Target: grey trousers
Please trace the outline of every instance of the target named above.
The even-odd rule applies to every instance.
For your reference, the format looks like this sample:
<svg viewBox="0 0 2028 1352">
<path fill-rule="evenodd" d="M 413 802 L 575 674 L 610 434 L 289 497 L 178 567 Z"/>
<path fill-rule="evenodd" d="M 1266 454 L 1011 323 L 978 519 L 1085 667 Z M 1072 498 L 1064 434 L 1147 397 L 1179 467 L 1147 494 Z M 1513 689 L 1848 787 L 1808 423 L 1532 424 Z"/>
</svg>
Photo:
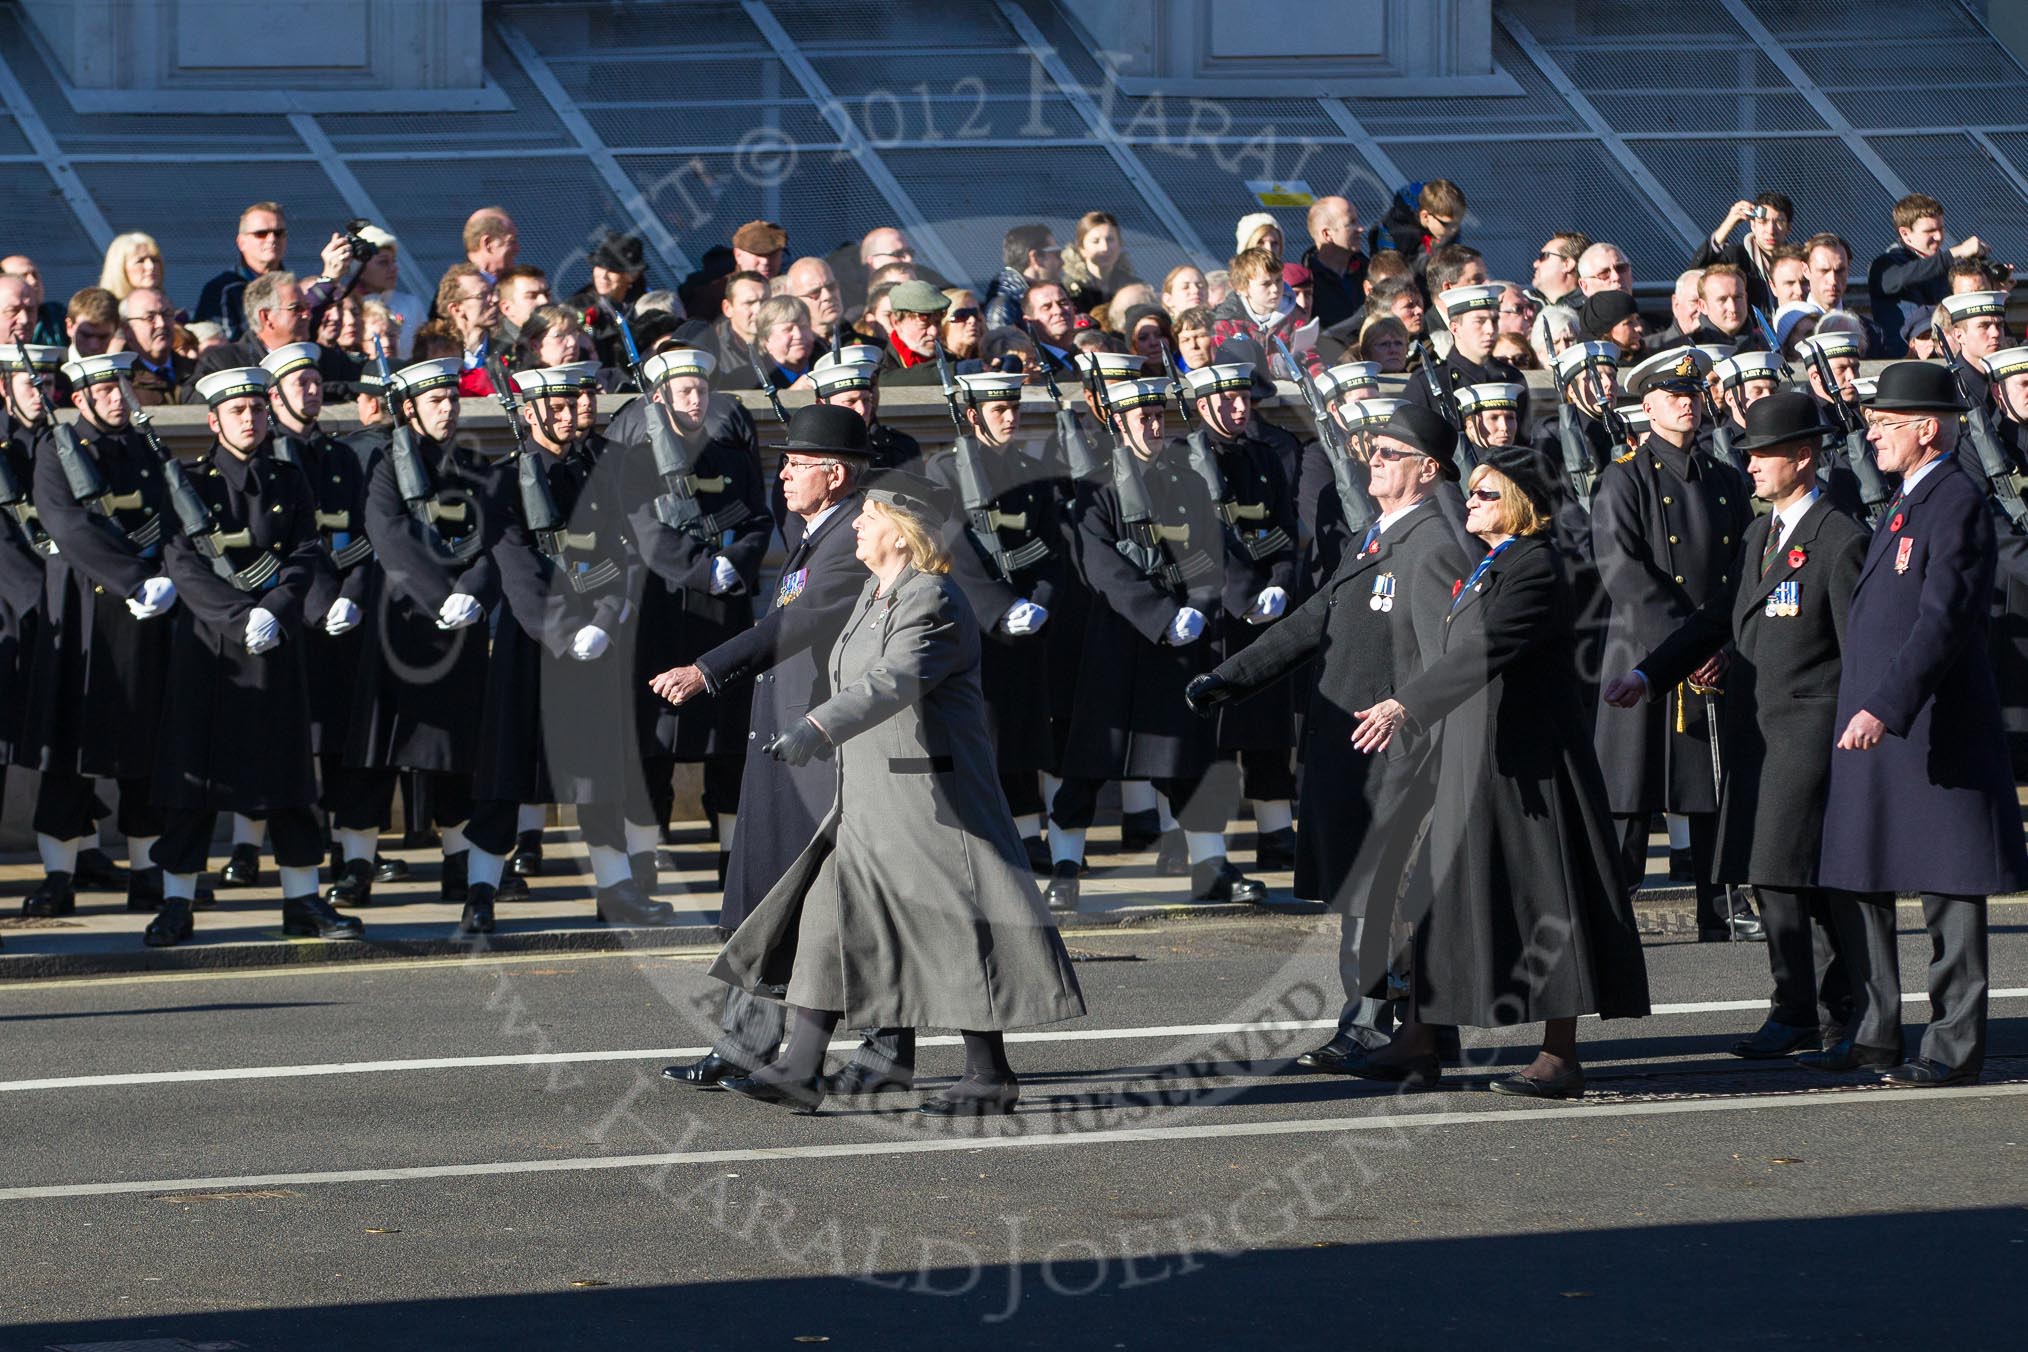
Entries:
<svg viewBox="0 0 2028 1352">
<path fill-rule="evenodd" d="M 1976 1070 L 1984 1063 L 1988 993 L 1988 922 L 1985 897 L 1923 893 L 1921 900 L 1932 951 L 1927 985 L 1931 1010 L 1919 1055 L 1954 1068 Z M 1901 976 L 1895 933 L 1894 898 L 1889 894 L 1832 895 L 1844 956 L 1853 963 L 1854 1007 L 1852 1033 L 1858 1044 L 1900 1048 Z"/>
<path fill-rule="evenodd" d="M 728 990 L 721 1017 L 721 1033 L 712 1050 L 722 1059 L 750 1070 L 757 1069 L 775 1060 L 786 1030 L 786 1006 L 777 1001 L 761 998 L 735 987 Z M 852 1062 L 882 1077 L 913 1077 L 915 1058 L 915 1029 L 871 1029 L 859 1030 L 862 1040 Z"/>
<path fill-rule="evenodd" d="M 1341 941 L 1339 955 L 1339 973 L 1347 998 L 1339 1017 L 1335 1041 L 1341 1044 L 1352 1043 L 1370 1051 L 1388 1043 L 1400 1020 L 1400 1002 L 1366 996 L 1362 992 L 1360 951 L 1366 922 L 1364 915 L 1341 915 Z"/>
</svg>

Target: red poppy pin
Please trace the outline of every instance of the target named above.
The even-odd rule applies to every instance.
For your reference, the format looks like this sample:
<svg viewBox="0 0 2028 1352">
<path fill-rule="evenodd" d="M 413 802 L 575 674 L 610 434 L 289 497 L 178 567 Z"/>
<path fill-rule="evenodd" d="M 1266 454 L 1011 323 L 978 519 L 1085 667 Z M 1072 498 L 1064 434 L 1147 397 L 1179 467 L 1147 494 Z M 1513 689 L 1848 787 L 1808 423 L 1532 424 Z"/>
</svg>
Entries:
<svg viewBox="0 0 2028 1352">
<path fill-rule="evenodd" d="M 1454 600 L 1461 594 L 1464 584 L 1462 579 L 1458 579 L 1454 581 L 1451 597 Z"/>
<path fill-rule="evenodd" d="M 597 327 L 599 311 L 595 308 L 589 308 L 584 312 L 583 321 L 586 328 L 593 329 Z"/>
<path fill-rule="evenodd" d="M 1787 555 L 1787 563 L 1790 568 L 1799 568 L 1805 563 L 1807 556 L 1805 551 L 1800 548 L 1792 548 Z"/>
<path fill-rule="evenodd" d="M 1898 512 L 1891 520 L 1889 524 L 1890 532 L 1898 532 L 1902 527 L 1905 521 L 1905 515 Z"/>
</svg>

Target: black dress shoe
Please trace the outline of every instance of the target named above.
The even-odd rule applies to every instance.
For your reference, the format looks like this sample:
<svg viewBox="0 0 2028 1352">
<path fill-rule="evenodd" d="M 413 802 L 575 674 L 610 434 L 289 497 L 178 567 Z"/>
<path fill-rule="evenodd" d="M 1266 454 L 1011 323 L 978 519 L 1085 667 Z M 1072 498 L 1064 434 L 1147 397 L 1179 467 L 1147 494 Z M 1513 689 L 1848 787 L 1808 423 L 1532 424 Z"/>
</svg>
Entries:
<svg viewBox="0 0 2028 1352">
<path fill-rule="evenodd" d="M 1800 1050 L 1815 1051 L 1820 1045 L 1818 1029 L 1792 1026 L 1770 1018 L 1751 1036 L 1735 1044 L 1731 1050 L 1733 1055 L 1746 1059 L 1782 1059 Z"/>
<path fill-rule="evenodd" d="M 1488 1087 L 1492 1092 L 1508 1096 L 1538 1099 L 1578 1099 L 1585 1093 L 1585 1082 L 1581 1067 L 1574 1067 L 1569 1071 L 1557 1076 L 1538 1078 L 1519 1073 L 1494 1081 Z"/>
<path fill-rule="evenodd" d="M 132 869 L 129 873 L 125 908 L 130 912 L 153 912 L 161 907 L 164 899 L 163 872 L 159 865 L 141 869 Z"/>
<path fill-rule="evenodd" d="M 34 891 L 22 902 L 21 915 L 31 918 L 55 918 L 73 914 L 76 908 L 74 875 L 68 872 L 57 871 L 48 873 Z"/>
<path fill-rule="evenodd" d="M 507 871 L 518 877 L 537 877 L 543 872 L 543 833 L 539 829 L 519 833 L 515 849 L 507 861 Z"/>
<path fill-rule="evenodd" d="M 1255 864 L 1257 869 L 1263 872 L 1292 870 L 1295 866 L 1296 856 L 1296 832 L 1292 826 L 1271 832 L 1260 833 L 1257 839 Z"/>
<path fill-rule="evenodd" d="M 1191 873 L 1187 844 L 1181 831 L 1176 830 L 1162 834 L 1156 852 L 1156 871 L 1158 876 L 1186 877 Z"/>
<path fill-rule="evenodd" d="M 1080 896 L 1080 864 L 1076 861 L 1063 861 L 1053 865 L 1050 871 L 1050 880 L 1045 890 L 1048 909 L 1055 914 L 1069 914 L 1078 911 Z"/>
<path fill-rule="evenodd" d="M 632 880 L 644 895 L 652 896 L 659 881 L 658 856 L 653 848 L 629 856 L 628 861 Z"/>
<path fill-rule="evenodd" d="M 1323 1073 L 1349 1074 L 1352 1064 L 1371 1055 L 1374 1050 L 1350 1039 L 1335 1037 L 1322 1046 L 1295 1057 L 1295 1064 L 1307 1070 Z"/>
<path fill-rule="evenodd" d="M 376 867 L 371 859 L 348 860 L 342 867 L 338 879 L 325 890 L 325 899 L 334 906 L 361 908 L 372 905 L 372 890 L 376 875 Z"/>
<path fill-rule="evenodd" d="M 1383 1049 L 1348 1062 L 1344 1073 L 1360 1079 L 1399 1083 L 1408 1088 L 1423 1089 L 1434 1087 L 1441 1080 L 1442 1068 L 1438 1058 L 1434 1053 L 1390 1058 Z"/>
<path fill-rule="evenodd" d="M 598 889 L 596 896 L 596 915 L 602 922 L 630 926 L 669 926 L 676 922 L 676 912 L 670 904 L 649 897 L 629 880 L 607 888 Z"/>
<path fill-rule="evenodd" d="M 468 895 L 462 911 L 459 926 L 461 932 L 467 934 L 489 934 L 495 930 L 495 916 L 494 911 L 495 889 L 485 884 L 474 884 L 468 890 Z"/>
<path fill-rule="evenodd" d="M 1154 809 L 1124 813 L 1121 818 L 1120 847 L 1123 852 L 1142 852 L 1154 847 L 1162 835 L 1159 813 Z"/>
<path fill-rule="evenodd" d="M 219 872 L 219 886 L 230 888 L 248 888 L 258 886 L 260 881 L 259 858 L 259 846 L 249 843 L 242 843 L 233 847 L 228 860 Z"/>
<path fill-rule="evenodd" d="M 194 926 L 190 903 L 183 899 L 164 900 L 161 908 L 145 929 L 143 935 L 144 945 L 151 947 L 170 947 L 189 940 L 193 936 Z"/>
<path fill-rule="evenodd" d="M 443 855 L 440 876 L 440 901 L 463 903 L 469 887 L 469 849 Z"/>
<path fill-rule="evenodd" d="M 825 1096 L 824 1077 L 820 1074 L 803 1081 L 784 1081 L 764 1080 L 754 1076 L 726 1078 L 719 1083 L 721 1088 L 757 1102 L 788 1107 L 798 1115 L 815 1115 Z"/>
<path fill-rule="evenodd" d="M 1256 905 L 1266 898 L 1267 890 L 1263 884 L 1242 874 L 1226 857 L 1221 855 L 1203 861 L 1191 867 L 1191 900 L 1203 902 L 1232 902 Z"/>
<path fill-rule="evenodd" d="M 1011 1114 L 1018 1102 L 1018 1085 L 1015 1081 L 987 1082 L 964 1078 L 919 1106 L 918 1112 L 927 1117 L 946 1118 Z"/>
<path fill-rule="evenodd" d="M 825 1087 L 829 1095 L 844 1098 L 870 1097 L 883 1094 L 911 1092 L 914 1087 L 912 1070 L 891 1072 L 874 1069 L 855 1060 L 827 1079 Z"/>
<path fill-rule="evenodd" d="M 1050 848 L 1045 840 L 1038 836 L 1022 837 L 1024 850 L 1030 869 L 1039 876 L 1047 876 L 1052 872 L 1053 859 Z"/>
<path fill-rule="evenodd" d="M 282 905 L 283 933 L 291 937 L 313 937 L 327 940 L 360 938 L 363 934 L 363 922 L 356 918 L 339 914 L 320 896 L 312 894 L 304 897 L 284 898 Z"/>
<path fill-rule="evenodd" d="M 75 861 L 72 874 L 76 888 L 91 891 L 107 891 L 118 890 L 126 880 L 121 870 L 109 854 L 102 848 L 80 849 Z"/>
<path fill-rule="evenodd" d="M 503 875 L 494 889 L 495 900 L 507 902 L 517 902 L 531 900 L 531 890 L 526 879 L 509 871 L 503 871 Z"/>
<path fill-rule="evenodd" d="M 1765 942 L 1767 937 L 1764 923 L 1749 911 L 1735 914 L 1726 921 L 1713 924 L 1699 924 L 1699 942 L 1707 943 L 1744 942 Z"/>
<path fill-rule="evenodd" d="M 1833 1073 L 1842 1073 L 1863 1069 L 1889 1069 L 1899 1065 L 1903 1059 L 1900 1047 L 1878 1047 L 1859 1044 L 1849 1038 L 1844 1038 L 1820 1051 L 1800 1054 L 1794 1058 L 1797 1063 L 1815 1070 Z"/>
<path fill-rule="evenodd" d="M 1981 1069 L 1953 1067 L 1932 1059 L 1917 1056 L 1905 1063 L 1886 1070 L 1881 1078 L 1883 1084 L 1893 1087 L 1916 1088 L 1935 1088 L 1948 1086 L 1977 1084 L 1981 1077 Z"/>
<path fill-rule="evenodd" d="M 1694 881 L 1694 871 L 1691 852 L 1688 848 L 1679 849 L 1671 848 L 1669 854 L 1668 878 L 1671 883 L 1690 883 Z"/>
<path fill-rule="evenodd" d="M 662 1072 L 663 1078 L 703 1090 L 715 1091 L 721 1089 L 724 1079 L 748 1077 L 755 1072 L 720 1057 L 714 1052 L 692 1063 L 666 1066 Z"/>
<path fill-rule="evenodd" d="M 385 857 L 376 856 L 373 865 L 373 881 L 380 883 L 393 883 L 407 880 L 410 876 L 410 868 L 407 861 L 391 856 Z"/>
</svg>

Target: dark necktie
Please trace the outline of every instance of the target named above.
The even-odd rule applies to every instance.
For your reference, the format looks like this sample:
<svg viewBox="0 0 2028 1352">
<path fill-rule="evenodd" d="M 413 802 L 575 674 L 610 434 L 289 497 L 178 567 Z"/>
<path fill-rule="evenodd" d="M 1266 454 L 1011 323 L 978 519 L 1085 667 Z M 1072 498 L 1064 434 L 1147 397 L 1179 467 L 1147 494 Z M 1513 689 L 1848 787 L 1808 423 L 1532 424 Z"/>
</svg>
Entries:
<svg viewBox="0 0 2028 1352">
<path fill-rule="evenodd" d="M 1760 568 L 1760 575 L 1764 578 L 1771 569 L 1773 561 L 1779 550 L 1782 538 L 1782 522 L 1778 515 L 1771 515 L 1769 534 L 1761 557 Z"/>
</svg>

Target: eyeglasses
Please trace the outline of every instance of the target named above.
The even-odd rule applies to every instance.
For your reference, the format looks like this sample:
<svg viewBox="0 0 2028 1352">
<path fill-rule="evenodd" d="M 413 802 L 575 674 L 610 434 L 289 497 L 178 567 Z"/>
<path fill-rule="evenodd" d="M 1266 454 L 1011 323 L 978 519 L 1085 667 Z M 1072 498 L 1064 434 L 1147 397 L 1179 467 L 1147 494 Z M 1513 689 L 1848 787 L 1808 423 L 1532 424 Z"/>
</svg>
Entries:
<svg viewBox="0 0 2028 1352">
<path fill-rule="evenodd" d="M 948 316 L 949 321 L 955 323 L 961 323 L 979 319 L 982 313 L 981 309 L 974 307 L 952 310 Z"/>
<path fill-rule="evenodd" d="M 173 313 L 165 310 L 141 313 L 127 316 L 128 323 L 147 324 L 166 323 L 173 319 Z"/>
<path fill-rule="evenodd" d="M 1498 503 L 1503 495 L 1496 489 L 1475 488 L 1469 492 L 1468 496 L 1474 500 L 1487 503 Z"/>
<path fill-rule="evenodd" d="M 1867 421 L 1868 426 L 1873 428 L 1892 429 L 1911 426 L 1930 420 L 1925 418 L 1891 419 L 1877 416 L 1868 416 Z"/>
<path fill-rule="evenodd" d="M 1535 261 L 1539 263 L 1553 258 L 1567 262 L 1574 261 L 1570 255 L 1552 250 L 1545 250 L 1537 254 Z"/>
<path fill-rule="evenodd" d="M 826 469 L 840 462 L 828 459 L 806 460 L 792 459 L 785 457 L 782 462 L 783 468 L 800 471 L 818 469 Z"/>
<path fill-rule="evenodd" d="M 1372 458 L 1388 461 L 1395 461 L 1422 456 L 1423 452 L 1386 446 L 1376 446 L 1372 453 Z"/>
<path fill-rule="evenodd" d="M 242 232 L 251 237 L 258 238 L 281 237 L 285 236 L 289 233 L 286 227 L 275 227 Z"/>
<path fill-rule="evenodd" d="M 1524 305 L 1501 305 L 1498 309 L 1498 313 L 1502 315 L 1511 315 L 1516 316 L 1533 314 L 1533 307 Z"/>
</svg>

